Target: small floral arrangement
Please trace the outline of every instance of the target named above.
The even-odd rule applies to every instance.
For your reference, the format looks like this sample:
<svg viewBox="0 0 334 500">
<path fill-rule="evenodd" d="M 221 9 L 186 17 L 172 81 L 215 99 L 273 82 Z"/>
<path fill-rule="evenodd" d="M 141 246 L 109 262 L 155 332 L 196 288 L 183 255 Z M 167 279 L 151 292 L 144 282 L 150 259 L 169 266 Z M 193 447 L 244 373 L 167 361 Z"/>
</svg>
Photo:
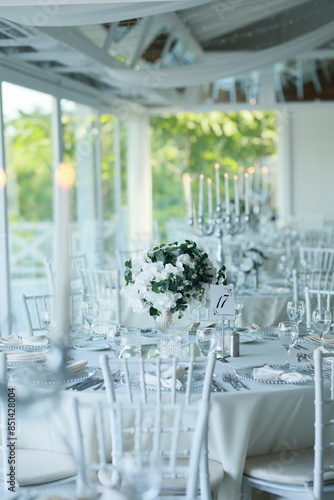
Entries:
<svg viewBox="0 0 334 500">
<path fill-rule="evenodd" d="M 188 306 L 197 307 L 203 306 L 207 302 L 209 286 L 216 278 L 216 271 L 207 254 L 199 248 L 195 242 L 187 240 L 183 243 L 176 242 L 169 244 L 163 244 L 156 246 L 152 249 L 139 252 L 137 257 L 126 262 L 125 280 L 126 284 L 123 288 L 123 293 L 129 300 L 134 311 L 139 313 L 148 312 L 152 316 L 158 316 L 168 310 L 172 313 L 179 311 L 181 316 Z M 224 269 L 220 270 L 217 277 L 220 281 L 225 280 Z"/>
<path fill-rule="evenodd" d="M 253 270 L 258 270 L 263 264 L 266 257 L 265 256 L 262 251 L 252 247 L 243 252 L 243 259 L 240 266 L 240 270 L 244 272 L 245 273 L 249 273 Z"/>
</svg>

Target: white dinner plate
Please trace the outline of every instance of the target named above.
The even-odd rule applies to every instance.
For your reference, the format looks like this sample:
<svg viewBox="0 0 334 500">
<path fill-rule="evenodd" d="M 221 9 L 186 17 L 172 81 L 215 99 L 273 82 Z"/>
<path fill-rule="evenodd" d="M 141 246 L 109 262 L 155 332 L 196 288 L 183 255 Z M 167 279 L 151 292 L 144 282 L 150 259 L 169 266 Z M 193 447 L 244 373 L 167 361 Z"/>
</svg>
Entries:
<svg viewBox="0 0 334 500">
<path fill-rule="evenodd" d="M 252 334 L 241 334 L 240 337 L 240 343 L 247 343 L 256 342 L 262 338 L 261 336 L 257 336 Z"/>
<path fill-rule="evenodd" d="M 90 341 L 86 340 L 88 341 L 83 341 L 78 343 L 74 345 L 73 346 L 74 349 L 85 351 L 94 351 L 111 350 L 106 342 L 96 341 Z"/>
</svg>

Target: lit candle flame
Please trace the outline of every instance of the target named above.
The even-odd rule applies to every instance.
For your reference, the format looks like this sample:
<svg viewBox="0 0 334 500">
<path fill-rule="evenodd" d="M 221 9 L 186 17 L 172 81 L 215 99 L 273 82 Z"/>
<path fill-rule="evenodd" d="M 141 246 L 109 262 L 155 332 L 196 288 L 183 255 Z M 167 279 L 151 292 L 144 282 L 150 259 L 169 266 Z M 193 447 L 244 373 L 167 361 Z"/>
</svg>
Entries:
<svg viewBox="0 0 334 500">
<path fill-rule="evenodd" d="M 262 170 L 262 173 L 268 173 L 269 172 L 269 168 L 267 166 L 263 166 L 261 170 Z"/>
<path fill-rule="evenodd" d="M 60 188 L 67 189 L 71 188 L 74 184 L 76 176 L 74 168 L 69 164 L 64 162 L 60 163 L 56 169 L 55 174 L 55 178 L 56 182 Z"/>
<path fill-rule="evenodd" d="M 0 187 L 5 187 L 7 182 L 7 176 L 3 168 L 0 168 Z"/>
<path fill-rule="evenodd" d="M 250 167 L 249 166 L 248 171 L 250 174 L 254 174 L 255 172 L 255 168 L 254 167 Z"/>
</svg>

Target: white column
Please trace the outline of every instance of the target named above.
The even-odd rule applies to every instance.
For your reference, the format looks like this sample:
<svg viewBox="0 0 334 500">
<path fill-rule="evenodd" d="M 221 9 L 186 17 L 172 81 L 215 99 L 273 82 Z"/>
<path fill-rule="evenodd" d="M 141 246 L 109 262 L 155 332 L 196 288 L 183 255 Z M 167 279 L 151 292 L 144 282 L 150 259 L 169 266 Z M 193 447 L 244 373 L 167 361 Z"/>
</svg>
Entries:
<svg viewBox="0 0 334 500">
<path fill-rule="evenodd" d="M 114 201 L 115 212 L 116 230 L 115 238 L 117 251 L 126 249 L 128 245 L 123 243 L 128 241 L 128 234 L 124 234 L 124 225 L 127 220 L 127 207 L 122 207 L 122 174 L 121 151 L 121 128 L 120 119 L 115 115 L 114 122 L 114 142 L 113 151 L 115 160 L 114 161 Z"/>
<path fill-rule="evenodd" d="M 127 164 L 128 208 L 129 206 L 129 241 L 135 239 L 137 233 L 152 233 L 152 179 L 150 159 L 149 117 L 145 114 L 131 116 L 128 121 Z"/>
<path fill-rule="evenodd" d="M 280 222 L 284 224 L 287 223 L 289 215 L 294 215 L 293 195 L 294 191 L 294 179 L 293 170 L 294 166 L 293 149 L 293 116 L 292 112 L 285 109 L 277 112 L 278 151 L 277 185 L 277 200 L 278 214 Z"/>
<path fill-rule="evenodd" d="M 10 289 L 10 273 L 9 254 L 8 235 L 7 210 L 7 184 L 0 186 L 0 267 L 1 271 L 0 276 L 0 336 L 6 336 L 11 333 L 11 312 Z M 6 170 L 5 165 L 4 137 L 3 124 L 2 99 L 1 84 L 0 80 L 0 169 Z"/>
</svg>

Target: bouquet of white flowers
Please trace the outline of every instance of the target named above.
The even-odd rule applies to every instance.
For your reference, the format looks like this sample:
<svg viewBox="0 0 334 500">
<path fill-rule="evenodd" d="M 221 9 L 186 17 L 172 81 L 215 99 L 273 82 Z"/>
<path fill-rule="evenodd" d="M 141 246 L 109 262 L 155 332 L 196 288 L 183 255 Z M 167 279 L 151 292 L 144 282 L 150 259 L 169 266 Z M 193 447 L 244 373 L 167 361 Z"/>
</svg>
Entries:
<svg viewBox="0 0 334 500">
<path fill-rule="evenodd" d="M 152 316 L 158 316 L 167 311 L 172 313 L 179 312 L 180 317 L 189 305 L 194 308 L 204 306 L 208 298 L 209 285 L 216 279 L 216 271 L 206 252 L 198 248 L 195 242 L 187 240 L 183 243 L 161 244 L 150 250 L 141 251 L 135 259 L 126 262 L 125 280 L 126 284 L 123 288 L 123 293 L 128 299 L 134 311 L 139 313 L 148 312 Z M 218 274 L 218 279 L 225 279 L 223 267 Z"/>
<path fill-rule="evenodd" d="M 240 266 L 240 270 L 245 273 L 249 273 L 253 270 L 257 271 L 263 264 L 266 257 L 264 255 L 261 251 L 253 247 L 248 249 L 243 253 L 243 259 Z"/>
</svg>

